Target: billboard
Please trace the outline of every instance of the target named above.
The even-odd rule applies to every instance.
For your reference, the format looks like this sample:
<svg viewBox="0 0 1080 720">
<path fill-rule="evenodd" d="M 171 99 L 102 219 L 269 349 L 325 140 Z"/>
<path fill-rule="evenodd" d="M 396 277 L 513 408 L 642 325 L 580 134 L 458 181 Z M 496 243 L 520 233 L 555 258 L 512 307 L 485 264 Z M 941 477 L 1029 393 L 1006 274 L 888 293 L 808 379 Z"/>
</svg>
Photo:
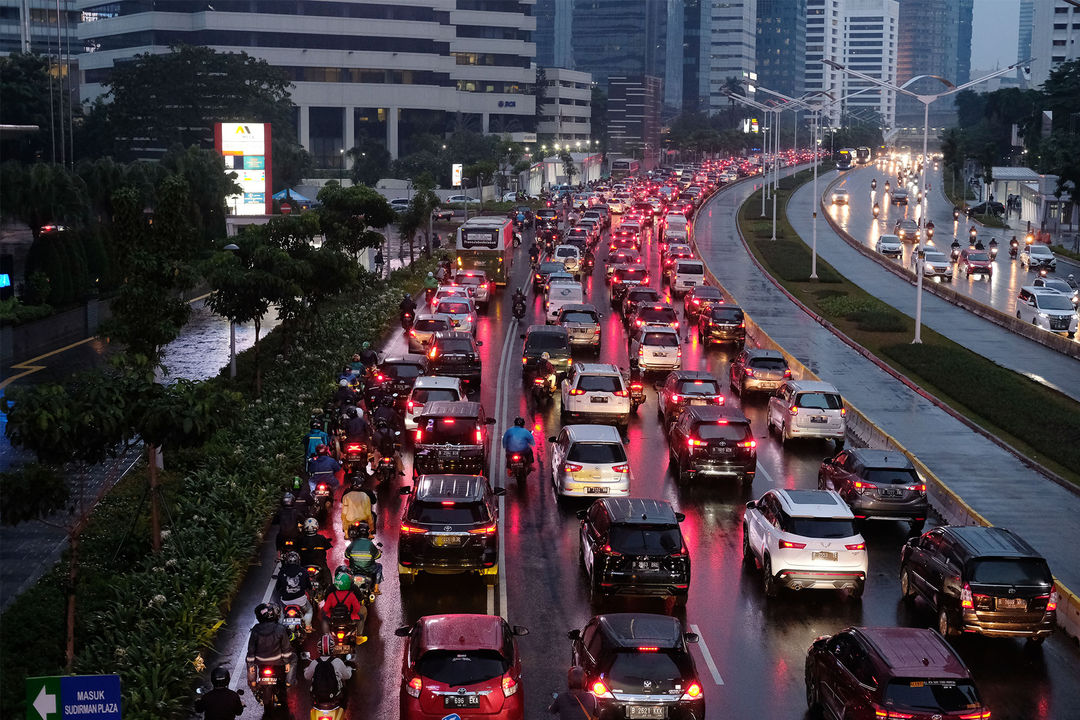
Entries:
<svg viewBox="0 0 1080 720">
<path fill-rule="evenodd" d="M 223 156 L 226 173 L 236 173 L 235 182 L 241 187 L 241 194 L 226 197 L 227 206 L 237 215 L 268 215 L 272 213 L 271 125 L 259 123 L 216 123 L 215 128 L 215 148 Z"/>
<path fill-rule="evenodd" d="M 456 163 L 452 165 L 452 187 L 460 187 L 462 183 L 463 164 Z"/>
</svg>

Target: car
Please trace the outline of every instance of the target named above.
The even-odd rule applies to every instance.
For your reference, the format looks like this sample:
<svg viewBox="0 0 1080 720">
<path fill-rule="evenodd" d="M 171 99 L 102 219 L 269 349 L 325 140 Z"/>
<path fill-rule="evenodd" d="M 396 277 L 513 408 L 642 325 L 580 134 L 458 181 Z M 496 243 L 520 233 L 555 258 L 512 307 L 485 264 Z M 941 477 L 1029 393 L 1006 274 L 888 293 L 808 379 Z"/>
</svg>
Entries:
<svg viewBox="0 0 1080 720">
<path fill-rule="evenodd" d="M 636 329 L 630 340 L 628 353 L 631 358 L 636 358 L 642 372 L 678 370 L 681 366 L 682 351 L 678 331 L 672 327 L 646 325 Z"/>
<path fill-rule="evenodd" d="M 573 245 L 566 244 L 562 244 L 555 247 L 552 254 L 552 259 L 562 261 L 566 272 L 571 273 L 576 279 L 580 279 L 582 268 L 582 262 L 583 254 L 579 248 Z"/>
<path fill-rule="evenodd" d="M 629 232 L 637 236 L 637 241 L 638 249 L 640 249 L 641 239 L 644 232 L 643 225 L 639 220 L 631 218 L 626 218 L 618 225 L 618 230 Z"/>
<path fill-rule="evenodd" d="M 562 308 L 568 305 L 579 305 L 586 302 L 586 296 L 584 286 L 579 282 L 556 282 L 552 279 L 545 305 L 545 318 L 547 323 L 553 324 L 557 321 Z"/>
<path fill-rule="evenodd" d="M 452 318 L 448 315 L 433 313 L 418 313 L 407 336 L 408 350 L 412 352 L 426 353 L 428 344 L 435 333 L 442 331 L 448 331 L 452 329 Z"/>
<path fill-rule="evenodd" d="M 785 357 L 780 351 L 762 348 L 743 348 L 730 364 L 729 371 L 729 384 L 741 398 L 748 393 L 757 391 L 774 392 L 783 382 L 793 377 Z"/>
<path fill-rule="evenodd" d="M 399 409 L 403 407 L 416 379 L 425 373 L 425 359 L 420 356 L 406 356 L 402 357 L 386 358 L 379 364 L 371 375 L 365 399 L 369 407 L 374 407 L 377 399 L 376 389 L 398 396 L 395 403 Z"/>
<path fill-rule="evenodd" d="M 957 263 L 957 271 L 963 270 L 965 276 L 978 275 L 982 275 L 989 278 L 993 271 L 993 262 L 988 252 L 969 248 L 962 248 Z"/>
<path fill-rule="evenodd" d="M 600 354 L 602 335 L 601 321 L 602 315 L 598 310 L 595 305 L 582 303 L 563 305 L 556 320 L 555 324 L 566 328 L 569 334 L 571 348 L 582 346 L 589 348 L 595 356 Z"/>
<path fill-rule="evenodd" d="M 680 326 L 676 310 L 670 303 L 657 303 L 651 304 L 641 303 L 627 327 L 634 332 L 645 327 L 667 327 L 678 330 Z"/>
<path fill-rule="evenodd" d="M 617 265 L 612 273 L 609 293 L 612 307 L 618 305 L 630 287 L 649 284 L 650 278 L 647 268 L 642 265 L 635 264 L 631 265 Z"/>
<path fill-rule="evenodd" d="M 883 234 L 878 237 L 875 247 L 877 252 L 885 256 L 899 259 L 902 255 L 902 249 L 901 238 L 895 234 Z"/>
<path fill-rule="evenodd" d="M 435 313 L 450 316 L 454 330 L 476 334 L 478 322 L 478 316 L 473 298 L 453 296 L 439 300 L 433 309 Z"/>
<path fill-rule="evenodd" d="M 693 250 L 689 245 L 681 244 L 672 244 L 666 246 L 666 250 L 662 245 L 662 251 L 661 255 L 662 259 L 661 265 L 665 279 L 669 278 L 674 271 L 674 266 L 677 261 L 682 260 L 690 260 L 694 259 L 694 254 Z"/>
<path fill-rule="evenodd" d="M 681 513 L 676 513 L 667 501 L 632 497 L 597 498 L 588 508 L 579 511 L 580 556 L 589 584 L 591 598 L 595 602 L 616 595 L 672 597 L 678 607 L 685 605 L 691 576 L 690 557 L 678 524 L 685 518 Z"/>
<path fill-rule="evenodd" d="M 746 334 L 744 313 L 739 306 L 731 305 L 713 305 L 706 311 L 699 313 L 697 323 L 699 342 L 706 348 L 710 345 L 716 343 L 724 344 L 729 343 L 736 345 L 740 349 L 744 346 Z"/>
<path fill-rule="evenodd" d="M 582 225 L 578 225 L 573 227 L 568 228 L 560 241 L 556 242 L 560 244 L 573 245 L 580 248 L 588 247 L 593 245 L 594 239 L 589 227 Z"/>
<path fill-rule="evenodd" d="M 455 715 L 466 720 L 477 716 L 492 720 L 523 720 L 525 713 L 521 658 L 517 646 L 517 637 L 528 635 L 528 629 L 521 626 L 511 626 L 499 616 L 476 614 L 425 615 L 413 624 L 397 628 L 394 635 L 410 639 L 405 644 L 401 669 L 400 720 L 426 720 L 433 717 L 443 718 Z"/>
<path fill-rule="evenodd" d="M 417 426 L 414 439 L 413 476 L 432 474 L 454 473 L 487 474 L 489 445 L 490 439 L 486 426 L 494 424 L 494 418 L 488 418 L 480 403 L 467 401 L 432 401 L 425 406 L 424 412 L 416 417 Z"/>
<path fill-rule="evenodd" d="M 573 629 L 567 634 L 572 642 L 571 662 L 585 670 L 586 686 L 596 699 L 600 718 L 607 720 L 627 718 L 664 718 L 668 720 L 697 720 L 706 717 L 704 689 L 687 644 L 699 641 L 697 634 L 685 632 L 679 619 L 665 615 L 642 613 L 610 613 L 592 617 L 581 630 Z"/>
<path fill-rule="evenodd" d="M 445 202 L 449 204 L 464 204 L 478 203 L 481 201 L 475 197 L 460 194 L 452 195 L 446 198 Z"/>
<path fill-rule="evenodd" d="M 1058 599 L 1053 576 L 1045 559 L 1018 535 L 1005 528 L 976 526 L 943 526 L 908 540 L 901 552 L 900 579 L 902 597 L 909 602 L 919 597 L 938 614 L 937 630 L 944 636 L 973 633 L 991 636 L 1023 637 L 1039 644 L 1053 633 Z"/>
<path fill-rule="evenodd" d="M 620 248 L 608 256 L 605 274 L 608 281 L 618 265 L 640 265 L 644 266 L 644 261 L 639 252 L 633 248 Z"/>
<path fill-rule="evenodd" d="M 684 317 L 688 324 L 696 322 L 698 315 L 714 305 L 720 305 L 724 303 L 724 296 L 718 287 L 701 284 L 688 291 L 684 296 L 683 301 Z"/>
<path fill-rule="evenodd" d="M 622 314 L 624 326 L 628 326 L 636 313 L 638 307 L 643 303 L 655 304 L 663 300 L 658 290 L 649 286 L 635 285 L 629 288 L 624 296 L 620 306 L 620 310 Z"/>
<path fill-rule="evenodd" d="M 687 217 L 681 213 L 672 212 L 665 215 L 660 224 L 660 232 L 662 240 L 667 244 L 676 243 L 687 243 L 690 237 L 691 227 Z"/>
<path fill-rule="evenodd" d="M 700 260 L 690 259 L 678 259 L 672 265 L 670 277 L 671 293 L 677 298 L 696 287 L 705 283 L 705 266 Z"/>
<path fill-rule="evenodd" d="M 897 220 L 894 226 L 894 233 L 901 241 L 912 242 L 919 242 L 920 234 L 920 229 L 918 223 L 911 219 L 902 218 Z"/>
<path fill-rule="evenodd" d="M 504 492 L 502 488 L 493 489 L 483 474 L 424 474 L 416 478 L 414 485 L 402 487 L 400 493 L 406 496 L 398 540 L 398 573 L 401 588 L 409 587 L 421 572 L 440 574 L 476 574 L 488 584 L 496 584 L 498 579 L 498 509 L 496 497 Z"/>
<path fill-rule="evenodd" d="M 555 228 L 559 225 L 560 219 L 559 212 L 553 208 L 541 208 L 535 212 L 535 221 L 539 227 Z"/>
<path fill-rule="evenodd" d="M 1051 290 L 1055 290 L 1069 297 L 1075 307 L 1080 305 L 1080 289 L 1074 285 L 1070 285 L 1069 281 L 1057 278 L 1050 278 L 1036 277 L 1032 282 L 1032 286 L 1038 288 L 1046 288 Z"/>
<path fill-rule="evenodd" d="M 454 284 L 464 287 L 469 290 L 477 305 L 483 310 L 487 310 L 493 291 L 493 284 L 488 278 L 484 270 L 460 270 L 454 273 L 453 280 Z"/>
<path fill-rule="evenodd" d="M 587 229 L 589 239 L 588 244 L 593 246 L 598 243 L 603 231 L 603 221 L 599 217 L 593 216 L 589 217 L 582 217 L 574 227 Z"/>
<path fill-rule="evenodd" d="M 642 243 L 640 233 L 636 233 L 621 226 L 611 233 L 608 246 L 609 256 L 609 262 L 611 262 L 611 258 L 619 249 L 629 249 L 640 250 Z"/>
<path fill-rule="evenodd" d="M 719 405 L 689 406 L 670 427 L 668 434 L 669 458 L 679 483 L 693 482 L 701 477 L 716 476 L 734 477 L 749 487 L 756 473 L 756 442 L 748 419 L 737 409 Z"/>
<path fill-rule="evenodd" d="M 454 216 L 454 210 L 449 208 L 438 208 L 432 211 L 432 218 L 437 221 L 440 220 L 452 220 Z"/>
<path fill-rule="evenodd" d="M 669 427 L 689 406 L 722 405 L 726 402 L 717 379 L 707 372 L 690 370 L 676 370 L 669 373 L 661 385 L 657 387 L 657 414 L 664 427 Z"/>
<path fill-rule="evenodd" d="M 427 360 L 426 374 L 459 378 L 468 390 L 475 392 L 479 390 L 482 376 L 482 359 L 478 348 L 483 343 L 475 339 L 471 333 L 458 331 L 435 332 L 426 356 Z"/>
<path fill-rule="evenodd" d="M 551 273 L 564 271 L 564 264 L 560 261 L 555 261 L 545 260 L 539 264 L 533 274 L 533 284 L 534 290 L 539 291 L 543 290 Z"/>
<path fill-rule="evenodd" d="M 574 424 L 562 427 L 557 435 L 550 437 L 549 464 L 551 468 L 553 489 L 557 497 L 628 496 L 633 477 L 624 446 L 617 430 L 609 425 Z"/>
<path fill-rule="evenodd" d="M 856 519 L 861 522 L 872 519 L 901 520 L 909 522 L 913 533 L 921 532 L 929 510 L 925 480 L 920 476 L 909 458 L 899 451 L 864 448 L 853 448 L 838 453 L 833 457 L 822 460 L 818 475 L 818 489 L 835 490 L 851 508 Z"/>
<path fill-rule="evenodd" d="M 433 313 L 435 308 L 441 300 L 449 298 L 472 298 L 469 289 L 461 285 L 451 284 L 441 284 L 436 289 L 429 304 Z"/>
<path fill-rule="evenodd" d="M 1076 336 L 1078 322 L 1076 308 L 1069 296 L 1047 287 L 1025 286 L 1019 290 L 1016 303 L 1016 315 L 1017 319 L 1055 333 L 1065 332 L 1071 339 Z"/>
<path fill-rule="evenodd" d="M 576 422 L 615 424 L 625 431 L 629 423 L 630 403 L 628 388 L 622 374 L 615 365 L 603 363 L 577 363 L 572 364 L 569 374 L 561 383 L 561 421 L 564 425 Z"/>
<path fill-rule="evenodd" d="M 841 188 L 834 191 L 831 197 L 833 205 L 848 205 L 850 200 L 849 193 L 845 190 Z"/>
<path fill-rule="evenodd" d="M 1019 258 L 1022 266 L 1026 267 L 1030 270 L 1036 270 L 1044 267 L 1051 271 L 1056 271 L 1056 257 L 1047 245 L 1037 244 L 1031 244 L 1022 247 L 1019 254 Z"/>
<path fill-rule="evenodd" d="M 407 430 L 415 431 L 417 427 L 417 417 L 423 414 L 426 404 L 437 401 L 464 401 L 468 400 L 464 386 L 460 378 L 452 377 L 424 375 L 416 378 L 406 403 L 406 410 L 404 418 L 404 425 Z"/>
<path fill-rule="evenodd" d="M 941 277 L 951 282 L 953 278 L 953 267 L 947 256 L 942 252 L 928 249 L 923 253 L 922 268 L 924 277 Z M 918 261 L 918 252 L 916 251 L 911 253 L 911 264 L 913 273 L 917 271 Z"/>
<path fill-rule="evenodd" d="M 907 191 L 899 187 L 895 187 L 890 194 L 890 200 L 893 205 L 900 205 L 907 206 L 909 202 L 909 195 Z"/>
<path fill-rule="evenodd" d="M 797 590 L 810 589 L 848 590 L 855 599 L 862 597 L 868 573 L 868 557 L 865 543 L 855 526 L 852 512 L 836 492 L 819 490 L 772 489 L 758 499 L 747 503 L 743 521 L 743 561 L 750 568 L 761 567 L 765 597 L 777 597 L 781 588 Z"/>
<path fill-rule="evenodd" d="M 793 438 L 816 438 L 833 439 L 838 450 L 842 449 L 846 433 L 846 411 L 842 397 L 834 386 L 826 382 L 790 379 L 784 382 L 769 399 L 766 419 L 768 430 L 777 432 L 784 443 Z"/>
<path fill-rule="evenodd" d="M 393 210 L 400 212 L 408 208 L 411 202 L 410 198 L 395 198 L 388 201 L 388 203 Z"/>
<path fill-rule="evenodd" d="M 564 377 L 568 373 L 572 363 L 569 332 L 567 328 L 555 325 L 531 325 L 520 337 L 524 341 L 522 357 L 522 380 L 529 383 L 535 373 L 543 353 L 548 353 L 550 361 L 559 377 Z"/>
<path fill-rule="evenodd" d="M 581 220 L 584 221 L 596 219 L 599 222 L 602 228 L 606 228 L 610 226 L 610 216 L 606 205 L 596 205 L 583 213 Z"/>
<path fill-rule="evenodd" d="M 543 289 L 546 300 L 550 294 L 552 286 L 561 284 L 570 285 L 580 285 L 580 282 L 574 278 L 573 274 L 563 271 L 559 271 L 548 274 L 547 280 Z"/>
<path fill-rule="evenodd" d="M 982 701 L 971 674 L 960 657 L 938 632 L 922 628 L 896 627 L 850 627 L 834 635 L 818 637 L 808 650 L 804 668 L 807 703 L 811 716 L 820 716 L 824 711 L 829 717 L 850 720 L 883 720 L 887 718 L 909 718 L 913 720 L 955 720 L 960 719 L 989 720 L 991 712 Z"/>
<path fill-rule="evenodd" d="M 994 201 L 988 201 L 967 208 L 967 215 L 970 217 L 974 215 L 980 215 L 991 214 L 1000 216 L 1005 213 L 1005 208 L 1002 203 Z"/>
</svg>

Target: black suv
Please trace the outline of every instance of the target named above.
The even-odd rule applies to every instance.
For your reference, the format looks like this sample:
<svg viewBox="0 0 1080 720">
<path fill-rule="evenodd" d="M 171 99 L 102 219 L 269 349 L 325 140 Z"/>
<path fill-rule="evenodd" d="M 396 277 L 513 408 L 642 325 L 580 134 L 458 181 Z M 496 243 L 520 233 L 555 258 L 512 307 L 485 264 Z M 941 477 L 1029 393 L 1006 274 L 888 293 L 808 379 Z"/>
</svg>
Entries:
<svg viewBox="0 0 1080 720">
<path fill-rule="evenodd" d="M 418 478 L 414 487 L 402 487 L 400 493 L 408 496 L 403 512 L 398 544 L 398 569 L 401 587 L 409 586 L 421 571 L 443 574 L 454 573 L 475 573 L 483 577 L 488 584 L 495 584 L 498 574 L 498 511 L 495 497 L 504 493 L 502 488 L 492 489 L 484 475 L 425 475 Z"/>
<path fill-rule="evenodd" d="M 522 359 L 522 382 L 531 383 L 531 378 L 535 373 L 543 353 L 548 353 L 551 364 L 555 367 L 557 375 L 562 378 L 568 372 L 572 363 L 570 335 L 566 327 L 553 325 L 531 325 L 521 337 L 524 341 Z"/>
<path fill-rule="evenodd" d="M 740 307 L 729 305 L 712 305 L 708 310 L 699 314 L 697 320 L 699 340 L 706 347 L 713 343 L 732 343 L 741 347 L 745 342 L 746 331 L 744 314 Z"/>
<path fill-rule="evenodd" d="M 669 373 L 662 385 L 657 386 L 657 413 L 665 428 L 674 423 L 688 406 L 724 405 L 725 401 L 720 389 L 720 382 L 706 371 L 676 370 Z"/>
<path fill-rule="evenodd" d="M 489 440 L 486 425 L 495 424 L 494 418 L 488 418 L 479 403 L 466 401 L 435 401 L 427 404 L 422 414 L 416 417 L 417 427 L 414 443 L 413 475 L 452 473 L 487 474 L 487 463 Z"/>
<path fill-rule="evenodd" d="M 589 508 L 580 511 L 580 545 L 581 559 L 590 583 L 590 594 L 594 601 L 613 594 L 674 597 L 677 605 L 685 605 L 690 581 L 690 558 L 679 527 L 684 515 L 675 512 L 667 501 L 648 499 L 611 497 L 596 500 Z"/>
<path fill-rule="evenodd" d="M 705 716 L 705 702 L 703 688 L 687 645 L 698 641 L 697 634 L 685 632 L 680 621 L 670 616 L 642 613 L 612 613 L 592 617 L 582 630 L 572 630 L 567 635 L 572 641 L 572 662 L 586 671 L 586 686 L 597 699 L 600 720 L 622 720 L 629 718 L 680 720 L 702 720 Z"/>
<path fill-rule="evenodd" d="M 756 445 L 749 421 L 739 410 L 723 406 L 689 406 L 669 429 L 669 454 L 680 482 L 685 482 L 704 475 L 721 475 L 734 476 L 748 485 L 752 483 L 756 470 Z"/>
<path fill-rule="evenodd" d="M 695 321 L 700 313 L 706 311 L 714 305 L 724 305 L 724 299 L 721 291 L 717 287 L 708 285 L 698 285 L 685 294 L 683 299 L 684 315 L 688 324 Z"/>
<path fill-rule="evenodd" d="M 461 379 L 467 390 L 475 392 L 479 389 L 482 375 L 482 363 L 478 348 L 483 343 L 474 339 L 472 333 L 459 331 L 446 331 L 435 333 L 428 351 L 426 373 L 430 375 L 456 377 Z"/>
<path fill-rule="evenodd" d="M 878 519 L 906 520 L 910 523 L 913 534 L 921 532 L 929 509 L 925 483 L 917 473 L 911 461 L 902 452 L 864 448 L 851 448 L 821 462 L 818 478 L 818 488 L 837 491 L 850 507 L 857 520 Z"/>
<path fill-rule="evenodd" d="M 900 575 L 902 596 L 909 601 L 920 596 L 938 613 L 938 630 L 944 636 L 973 631 L 986 635 L 1025 637 L 1039 644 L 1054 631 L 1057 595 L 1052 574 L 1044 558 L 1019 536 L 1004 528 L 973 526 L 945 526 L 908 540 L 902 550 Z"/>
<path fill-rule="evenodd" d="M 536 211 L 535 218 L 540 228 L 557 228 L 559 221 L 559 216 L 558 211 L 552 208 L 544 208 Z"/>
<path fill-rule="evenodd" d="M 407 356 L 402 358 L 394 358 L 386 359 L 377 366 L 370 376 L 368 390 L 365 398 L 369 407 L 375 407 L 375 389 L 378 388 L 397 395 L 396 407 L 403 414 L 406 401 L 416 378 L 424 374 L 425 370 L 425 363 L 423 358 L 419 356 Z"/>
</svg>

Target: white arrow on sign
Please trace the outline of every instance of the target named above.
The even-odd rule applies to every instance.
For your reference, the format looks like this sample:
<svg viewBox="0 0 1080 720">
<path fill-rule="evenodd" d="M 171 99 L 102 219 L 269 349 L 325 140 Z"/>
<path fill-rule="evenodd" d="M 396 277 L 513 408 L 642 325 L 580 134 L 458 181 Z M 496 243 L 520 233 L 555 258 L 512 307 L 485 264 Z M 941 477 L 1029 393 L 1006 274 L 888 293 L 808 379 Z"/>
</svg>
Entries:
<svg viewBox="0 0 1080 720">
<path fill-rule="evenodd" d="M 43 685 L 37 697 L 34 701 L 33 706 L 35 710 L 43 720 L 47 720 L 49 715 L 57 713 L 57 700 L 56 695 L 46 693 L 46 686 Z"/>
</svg>

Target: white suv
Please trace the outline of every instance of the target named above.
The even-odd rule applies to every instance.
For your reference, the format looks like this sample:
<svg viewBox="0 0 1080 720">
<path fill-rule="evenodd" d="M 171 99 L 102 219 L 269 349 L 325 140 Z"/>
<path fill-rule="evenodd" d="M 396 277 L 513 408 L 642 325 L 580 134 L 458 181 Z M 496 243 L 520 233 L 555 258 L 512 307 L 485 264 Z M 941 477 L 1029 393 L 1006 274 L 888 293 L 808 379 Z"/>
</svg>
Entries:
<svg viewBox="0 0 1080 720">
<path fill-rule="evenodd" d="M 839 391 L 831 384 L 818 381 L 788 380 L 769 398 L 766 421 L 768 429 L 779 433 L 783 442 L 796 438 L 806 437 L 832 439 L 836 443 L 838 451 L 843 446 L 846 432 L 846 410 Z"/>
<path fill-rule="evenodd" d="M 867 552 L 863 537 L 856 531 L 852 511 L 835 490 L 796 490 L 775 489 L 767 491 L 758 501 L 747 502 L 743 526 L 743 560 L 749 566 L 761 566 L 765 595 L 775 598 L 780 588 L 850 590 L 853 597 L 862 597 L 868 570 Z"/>
<path fill-rule="evenodd" d="M 491 299 L 492 283 L 488 280 L 485 270 L 458 270 L 454 275 L 454 283 L 467 289 L 479 307 L 486 310 Z"/>
<path fill-rule="evenodd" d="M 614 364 L 598 363 L 574 363 L 561 385 L 561 424 L 566 425 L 576 422 L 608 424 L 614 424 L 625 430 L 629 424 L 630 402 L 627 385 L 619 369 Z"/>
<path fill-rule="evenodd" d="M 632 337 L 629 352 L 631 358 L 636 357 L 642 372 L 658 370 L 678 370 L 681 366 L 681 345 L 678 331 L 670 327 L 660 327 L 647 326 L 638 329 L 636 335 Z"/>
<path fill-rule="evenodd" d="M 688 259 L 679 259 L 675 261 L 670 283 L 673 296 L 679 297 L 694 288 L 705 284 L 704 265 L 700 260 Z"/>
<path fill-rule="evenodd" d="M 550 438 L 550 466 L 552 470 L 552 482 L 557 496 L 576 497 L 629 496 L 632 475 L 624 446 L 617 430 L 609 425 L 582 425 L 563 426 L 558 435 Z"/>
<path fill-rule="evenodd" d="M 1055 333 L 1066 332 L 1069 338 L 1074 338 L 1078 328 L 1078 319 L 1075 307 L 1070 297 L 1056 290 L 1045 287 L 1023 286 L 1017 296 L 1016 309 L 1016 317 L 1020 320 Z"/>
<path fill-rule="evenodd" d="M 416 430 L 417 426 L 416 418 L 423 413 L 425 407 L 428 403 L 436 401 L 463 401 L 468 400 L 461 378 L 445 376 L 432 376 L 424 375 L 416 378 L 406 404 L 406 411 L 404 421 L 405 428 L 409 430 Z"/>
</svg>

